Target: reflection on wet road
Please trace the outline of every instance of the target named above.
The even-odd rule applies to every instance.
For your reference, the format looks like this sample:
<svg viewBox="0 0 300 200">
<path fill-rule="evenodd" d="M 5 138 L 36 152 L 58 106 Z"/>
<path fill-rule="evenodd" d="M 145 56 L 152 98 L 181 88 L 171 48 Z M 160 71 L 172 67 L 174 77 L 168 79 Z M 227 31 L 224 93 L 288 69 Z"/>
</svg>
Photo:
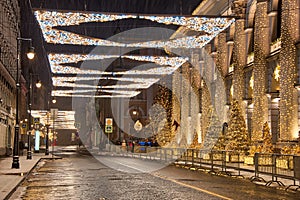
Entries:
<svg viewBox="0 0 300 200">
<path fill-rule="evenodd" d="M 54 199 L 110 199 L 114 200 L 125 199 L 189 199 L 196 200 L 207 199 L 205 200 L 214 199 L 295 199 L 296 195 L 277 190 L 271 190 L 260 195 L 259 190 L 263 191 L 267 188 L 257 188 L 257 191 L 253 190 L 254 184 L 243 182 L 239 183 L 240 180 L 235 180 L 230 191 L 225 192 L 230 189 L 230 178 L 219 179 L 213 176 L 170 166 L 151 174 L 145 173 L 127 173 L 109 168 L 91 156 L 82 155 L 70 154 L 59 160 L 49 160 L 41 162 L 24 183 L 19 188 L 10 199 L 23 199 L 27 200 L 32 199 L 45 199 L 49 200 Z M 125 167 L 136 170 L 137 166 L 142 166 L 139 159 L 131 159 L 126 161 L 126 158 L 114 158 L 104 157 L 99 159 L 105 161 L 106 165 L 112 164 L 121 166 L 128 165 Z M 251 184 L 250 192 L 242 192 L 243 189 L 247 190 L 247 184 Z M 107 162 L 110 158 L 114 162 Z M 239 191 L 239 187 L 244 188 Z"/>
</svg>

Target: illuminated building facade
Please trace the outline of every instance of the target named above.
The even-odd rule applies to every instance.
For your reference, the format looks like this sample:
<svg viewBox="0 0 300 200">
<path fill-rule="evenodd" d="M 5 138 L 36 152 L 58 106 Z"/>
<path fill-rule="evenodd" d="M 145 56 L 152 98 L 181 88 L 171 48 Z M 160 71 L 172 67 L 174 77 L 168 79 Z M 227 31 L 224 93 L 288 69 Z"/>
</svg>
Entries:
<svg viewBox="0 0 300 200">
<path fill-rule="evenodd" d="M 222 14 L 230 14 L 238 17 L 235 23 L 228 29 L 224 32 L 218 35 L 206 48 L 210 55 L 215 58 L 216 68 L 222 73 L 226 87 L 226 100 L 229 109 L 232 99 L 237 99 L 242 107 L 249 135 L 254 143 L 258 142 L 262 140 L 262 131 L 264 122 L 268 122 L 270 128 L 272 133 L 272 142 L 278 144 L 295 141 L 299 138 L 300 122 L 300 94 L 298 89 L 300 81 L 300 47 L 299 43 L 300 39 L 300 0 L 252 0 L 248 1 L 238 0 L 234 0 L 230 6 L 223 10 Z M 202 7 L 205 7 L 205 0 Z"/>
</svg>

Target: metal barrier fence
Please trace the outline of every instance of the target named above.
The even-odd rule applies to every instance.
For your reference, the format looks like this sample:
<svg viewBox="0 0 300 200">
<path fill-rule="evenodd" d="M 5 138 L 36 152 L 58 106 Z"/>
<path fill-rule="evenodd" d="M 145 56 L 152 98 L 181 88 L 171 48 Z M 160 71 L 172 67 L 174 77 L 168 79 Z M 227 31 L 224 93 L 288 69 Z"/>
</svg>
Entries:
<svg viewBox="0 0 300 200">
<path fill-rule="evenodd" d="M 288 189 L 293 186 L 296 186 L 296 190 L 300 189 L 300 186 L 296 184 L 296 181 L 300 182 L 300 157 L 295 155 L 274 154 L 270 154 L 256 153 L 254 156 L 255 173 L 253 177 L 250 179 L 253 181 L 261 181 L 265 182 L 267 186 L 271 185 L 272 183 L 276 183 L 280 186 L 284 186 L 284 184 L 278 178 L 290 179 L 295 183 L 292 185 L 290 185 L 286 188 Z M 271 180 L 267 181 L 263 179 L 260 175 L 262 174 L 271 176 Z"/>
<path fill-rule="evenodd" d="M 293 181 L 293 185 L 289 185 L 286 189 L 293 187 L 297 190 L 300 189 L 300 156 L 293 155 L 273 154 L 256 153 L 253 157 L 242 154 L 238 152 L 232 151 L 205 150 L 197 149 L 171 148 L 167 148 L 143 146 L 141 147 L 137 146 L 134 152 L 130 150 L 115 150 L 114 152 L 120 155 L 167 162 L 183 166 L 190 169 L 207 171 L 208 173 L 238 177 L 244 177 L 241 172 L 249 172 L 254 174 L 250 179 L 252 182 L 257 181 L 264 182 L 268 186 L 275 182 L 280 186 L 285 186 L 278 178 L 288 179 Z M 271 177 L 271 180 L 265 180 L 266 177 Z M 263 174 L 265 178 L 262 177 Z"/>
</svg>

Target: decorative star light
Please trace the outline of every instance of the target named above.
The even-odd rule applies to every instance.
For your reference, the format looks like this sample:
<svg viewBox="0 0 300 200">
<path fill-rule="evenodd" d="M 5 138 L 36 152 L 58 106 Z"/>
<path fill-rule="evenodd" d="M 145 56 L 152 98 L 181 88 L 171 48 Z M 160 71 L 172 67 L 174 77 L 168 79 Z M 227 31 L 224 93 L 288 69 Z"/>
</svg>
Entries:
<svg viewBox="0 0 300 200">
<path fill-rule="evenodd" d="M 274 71 L 273 76 L 274 74 L 274 79 L 277 81 L 279 81 L 280 77 L 280 65 L 277 65 Z"/>
</svg>

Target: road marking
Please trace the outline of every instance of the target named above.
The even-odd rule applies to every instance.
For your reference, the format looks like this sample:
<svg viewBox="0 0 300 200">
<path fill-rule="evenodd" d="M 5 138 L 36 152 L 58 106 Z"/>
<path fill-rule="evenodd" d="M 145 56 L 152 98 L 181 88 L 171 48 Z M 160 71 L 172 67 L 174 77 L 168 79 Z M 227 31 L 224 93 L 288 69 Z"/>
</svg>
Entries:
<svg viewBox="0 0 300 200">
<path fill-rule="evenodd" d="M 203 189 L 197 187 L 189 184 L 183 183 L 174 179 L 169 178 L 158 175 L 160 174 L 154 173 L 147 173 L 162 179 L 170 181 L 183 186 L 186 187 L 202 192 L 213 196 L 221 198 L 227 200 L 232 200 L 232 199 L 216 193 Z M 110 162 L 115 162 L 113 163 L 118 164 L 128 168 L 131 169 L 137 170 L 139 172 L 146 173 L 147 172 L 139 168 L 124 163 L 119 160 L 110 159 Z"/>
<path fill-rule="evenodd" d="M 114 163 L 114 164 L 123 166 L 128 168 L 132 170 L 136 170 L 135 172 L 131 172 L 131 173 L 147 173 L 147 172 L 140 168 L 132 166 L 133 165 L 124 164 L 126 163 L 121 162 L 121 160 L 117 159 L 118 160 L 112 159 L 107 159 L 105 160 L 110 162 L 110 164 Z M 129 171 L 124 169 L 118 168 L 119 171 L 128 172 L 129 172 L 131 171 Z M 113 169 L 116 169 L 114 166 Z M 104 161 L 103 157 L 102 160 L 103 161 Z M 104 162 L 103 164 L 105 164 Z M 101 160 L 100 161 L 101 163 Z"/>
<path fill-rule="evenodd" d="M 148 173 L 143 170 L 139 168 L 132 166 L 131 166 L 120 162 L 116 163 L 124 166 L 138 171 L 144 173 Z"/>
<path fill-rule="evenodd" d="M 157 174 L 152 173 L 152 175 L 160 178 L 166 180 L 170 181 L 183 186 L 186 187 L 196 190 L 201 192 L 206 193 L 210 195 L 218 197 L 223 199 L 230 200 L 234 200 L 232 199 L 219 194 L 203 189 L 199 188 L 195 186 L 184 183 L 181 182 L 174 179 L 169 178 L 161 176 Z"/>
</svg>

